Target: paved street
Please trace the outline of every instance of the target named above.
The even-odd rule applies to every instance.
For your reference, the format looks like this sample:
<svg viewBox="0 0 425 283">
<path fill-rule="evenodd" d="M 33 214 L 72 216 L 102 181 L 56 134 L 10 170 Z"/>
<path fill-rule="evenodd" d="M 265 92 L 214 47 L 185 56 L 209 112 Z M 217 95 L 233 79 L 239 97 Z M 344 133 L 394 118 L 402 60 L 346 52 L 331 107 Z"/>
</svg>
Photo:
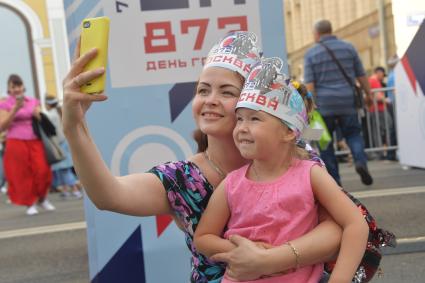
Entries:
<svg viewBox="0 0 425 283">
<path fill-rule="evenodd" d="M 84 218 L 83 205 L 83 200 L 76 200 L 62 201 L 57 194 L 51 194 L 50 199 L 57 209 L 53 212 L 42 212 L 38 215 L 30 217 L 25 215 L 25 208 L 13 206 L 5 203 L 5 195 L 0 195 L 0 283 L 52 283 L 56 282 L 71 283 L 88 282 L 88 266 L 86 234 Z"/>
<path fill-rule="evenodd" d="M 30 218 L 24 214 L 24 208 L 6 204 L 5 195 L 0 195 L 0 283 L 54 283 L 58 282 L 67 283 L 88 282 L 88 271 L 85 226 L 82 200 L 62 201 L 57 194 L 53 194 L 50 198 L 58 210 L 51 213 L 44 212 Z M 419 169 L 403 170 L 398 163 L 377 161 L 370 163 L 370 170 L 375 180 L 374 186 L 366 187 L 361 184 L 353 168 L 344 164 L 341 167 L 344 187 L 360 198 L 374 215 L 380 226 L 387 228 L 395 233 L 402 242 L 396 250 L 385 250 L 386 253 L 397 253 L 384 256 L 382 263 L 384 274 L 383 278 L 376 278 L 371 282 L 378 283 L 394 283 L 398 282 L 415 283 L 425 283 L 425 272 L 424 268 L 425 256 L 425 220 L 424 216 L 425 190 L 425 170 Z"/>
<path fill-rule="evenodd" d="M 79 230 L 41 234 L 30 236 L 17 237 L 0 240 L 1 251 L 0 254 L 0 282 L 5 283 L 72 283 L 89 282 L 88 275 L 88 265 L 86 239 L 86 233 L 85 229 L 77 229 Z"/>
<path fill-rule="evenodd" d="M 370 283 L 421 283 L 425 282 L 425 272 L 424 268 L 425 256 L 425 252 L 421 253 L 410 253 L 395 255 L 388 255 L 383 258 L 381 267 L 384 273 L 383 277 L 375 277 Z"/>
</svg>

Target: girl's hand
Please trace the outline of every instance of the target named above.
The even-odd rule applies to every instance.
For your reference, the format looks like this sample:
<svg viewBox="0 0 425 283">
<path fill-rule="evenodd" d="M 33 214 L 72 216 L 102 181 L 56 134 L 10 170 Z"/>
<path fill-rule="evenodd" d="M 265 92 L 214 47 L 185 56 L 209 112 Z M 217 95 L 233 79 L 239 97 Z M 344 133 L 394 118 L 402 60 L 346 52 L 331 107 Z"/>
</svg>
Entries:
<svg viewBox="0 0 425 283">
<path fill-rule="evenodd" d="M 234 281 L 240 281 L 255 280 L 260 278 L 264 274 L 262 265 L 262 260 L 264 260 L 264 253 L 267 247 L 263 244 L 255 243 L 241 236 L 235 235 L 230 237 L 230 241 L 237 246 L 237 247 L 229 252 L 216 254 L 210 258 L 214 260 L 214 261 L 227 262 L 226 277 Z"/>
<path fill-rule="evenodd" d="M 104 68 L 100 68 L 93 70 L 83 72 L 84 67 L 97 55 L 97 50 L 93 49 L 80 57 L 80 43 L 78 41 L 74 57 L 74 61 L 69 72 L 68 73 L 63 82 L 63 91 L 64 95 L 63 108 L 63 126 L 65 131 L 83 122 L 85 114 L 93 101 L 103 101 L 108 98 L 103 93 L 99 94 L 88 94 L 81 92 L 81 86 L 95 78 L 100 76 L 105 72 Z"/>
</svg>

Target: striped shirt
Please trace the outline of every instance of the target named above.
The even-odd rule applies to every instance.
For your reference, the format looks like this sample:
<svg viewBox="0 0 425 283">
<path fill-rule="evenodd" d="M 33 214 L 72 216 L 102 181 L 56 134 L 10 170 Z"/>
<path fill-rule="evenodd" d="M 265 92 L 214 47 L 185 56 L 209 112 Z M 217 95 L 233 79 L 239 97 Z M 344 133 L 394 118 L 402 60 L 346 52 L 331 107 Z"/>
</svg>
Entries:
<svg viewBox="0 0 425 283">
<path fill-rule="evenodd" d="M 304 83 L 313 83 L 317 94 L 316 101 L 320 112 L 323 116 L 340 115 L 349 115 L 357 113 L 354 102 L 354 94 L 352 88 L 345 79 L 337 65 L 324 47 L 320 44 L 316 44 L 307 51 L 304 57 Z M 365 75 L 364 69 L 357 52 L 353 46 L 349 43 L 338 39 L 332 35 L 323 35 L 320 40 L 331 49 L 349 77 L 354 81 L 356 77 L 360 77 Z"/>
</svg>

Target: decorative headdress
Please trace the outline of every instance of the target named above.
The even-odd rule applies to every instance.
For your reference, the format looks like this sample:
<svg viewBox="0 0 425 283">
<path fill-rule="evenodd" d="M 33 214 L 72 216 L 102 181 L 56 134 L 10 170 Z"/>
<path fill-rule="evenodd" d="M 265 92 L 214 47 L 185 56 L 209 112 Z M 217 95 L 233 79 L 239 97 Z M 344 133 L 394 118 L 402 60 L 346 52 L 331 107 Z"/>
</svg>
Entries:
<svg viewBox="0 0 425 283">
<path fill-rule="evenodd" d="M 282 120 L 290 129 L 294 131 L 298 140 L 308 126 L 308 118 L 307 113 L 303 99 L 294 86 L 289 81 L 285 75 L 280 72 L 284 62 L 279 58 L 275 57 L 271 58 L 264 58 L 253 67 L 246 81 L 236 108 L 248 108 L 253 110 L 266 112 Z"/>
<path fill-rule="evenodd" d="M 254 33 L 245 31 L 237 31 L 229 33 L 216 44 L 212 48 L 209 53 L 205 62 L 204 68 L 215 67 L 223 67 L 237 72 L 243 76 L 246 79 L 250 72 L 253 65 L 257 64 L 263 54 L 257 44 L 257 37 Z"/>
</svg>

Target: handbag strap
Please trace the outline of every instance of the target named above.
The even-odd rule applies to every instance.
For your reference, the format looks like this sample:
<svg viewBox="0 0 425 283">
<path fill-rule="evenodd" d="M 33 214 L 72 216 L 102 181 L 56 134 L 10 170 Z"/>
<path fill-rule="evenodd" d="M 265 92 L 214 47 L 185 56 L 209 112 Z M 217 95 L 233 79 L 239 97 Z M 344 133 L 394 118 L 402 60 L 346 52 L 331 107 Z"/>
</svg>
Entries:
<svg viewBox="0 0 425 283">
<path fill-rule="evenodd" d="M 336 57 L 332 50 L 326 45 L 322 42 L 319 42 L 327 51 L 331 57 L 338 67 L 338 68 L 342 74 L 345 79 L 351 87 L 355 87 L 354 86 L 353 82 L 347 74 L 339 61 Z"/>
</svg>

